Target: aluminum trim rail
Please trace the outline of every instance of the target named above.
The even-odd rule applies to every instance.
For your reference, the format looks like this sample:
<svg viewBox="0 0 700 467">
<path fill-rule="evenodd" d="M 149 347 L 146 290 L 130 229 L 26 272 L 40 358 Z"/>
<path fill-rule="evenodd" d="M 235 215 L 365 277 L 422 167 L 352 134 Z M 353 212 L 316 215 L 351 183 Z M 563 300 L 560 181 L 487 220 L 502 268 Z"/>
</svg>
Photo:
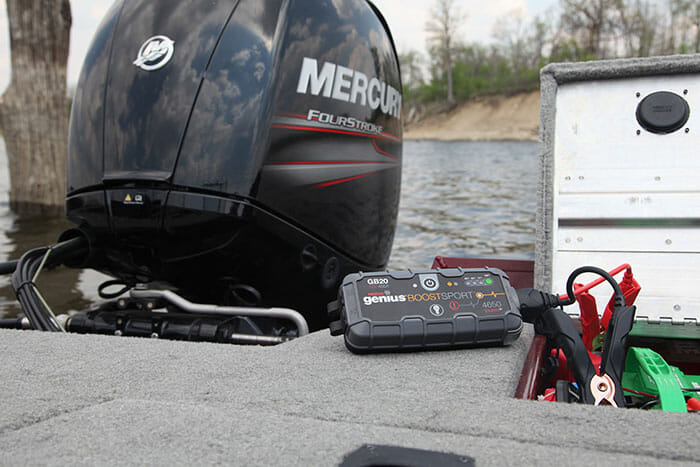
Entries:
<svg viewBox="0 0 700 467">
<path fill-rule="evenodd" d="M 191 302 L 171 291 L 167 290 L 152 290 L 142 288 L 138 286 L 131 290 L 130 294 L 132 298 L 162 298 L 177 307 L 185 311 L 192 313 L 260 317 L 277 318 L 286 319 L 294 322 L 297 327 L 299 333 L 299 337 L 309 334 L 309 329 L 308 324 L 303 316 L 298 312 L 292 309 L 275 307 L 271 308 L 242 307 L 222 306 L 207 304 L 200 304 Z"/>
</svg>

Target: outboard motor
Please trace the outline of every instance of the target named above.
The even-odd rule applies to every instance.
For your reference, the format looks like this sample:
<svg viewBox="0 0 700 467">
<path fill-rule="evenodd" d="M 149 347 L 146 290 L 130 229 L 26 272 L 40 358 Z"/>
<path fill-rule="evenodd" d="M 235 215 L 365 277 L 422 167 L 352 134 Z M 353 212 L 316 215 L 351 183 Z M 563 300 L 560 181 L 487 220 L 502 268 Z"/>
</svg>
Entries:
<svg viewBox="0 0 700 467">
<path fill-rule="evenodd" d="M 378 10 L 367 0 L 227 0 L 180 2 L 165 0 L 123 0 L 115 2 L 99 27 L 83 66 L 71 114 L 66 208 L 68 217 L 90 239 L 92 254 L 86 266 L 105 272 L 128 284 L 160 282 L 191 300 L 224 305 L 286 306 L 302 312 L 313 331 L 326 325 L 325 305 L 335 297 L 340 280 L 349 272 L 384 269 L 391 251 L 400 194 L 402 149 L 401 84 L 397 56 L 387 25 Z"/>
</svg>

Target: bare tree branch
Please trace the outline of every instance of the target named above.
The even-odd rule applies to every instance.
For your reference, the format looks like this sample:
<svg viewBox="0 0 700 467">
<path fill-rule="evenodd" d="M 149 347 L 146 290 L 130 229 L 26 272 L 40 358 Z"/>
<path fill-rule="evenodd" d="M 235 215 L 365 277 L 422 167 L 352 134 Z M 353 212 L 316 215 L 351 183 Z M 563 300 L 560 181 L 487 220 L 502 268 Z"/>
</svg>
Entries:
<svg viewBox="0 0 700 467">
<path fill-rule="evenodd" d="M 457 36 L 458 30 L 465 17 L 456 4 L 455 0 L 437 0 L 430 12 L 430 17 L 426 24 L 425 29 L 428 34 L 428 49 L 437 51 L 439 62 L 443 71 L 446 75 L 447 79 L 447 101 L 454 104 L 454 89 L 452 72 L 454 51 L 457 43 Z"/>
</svg>

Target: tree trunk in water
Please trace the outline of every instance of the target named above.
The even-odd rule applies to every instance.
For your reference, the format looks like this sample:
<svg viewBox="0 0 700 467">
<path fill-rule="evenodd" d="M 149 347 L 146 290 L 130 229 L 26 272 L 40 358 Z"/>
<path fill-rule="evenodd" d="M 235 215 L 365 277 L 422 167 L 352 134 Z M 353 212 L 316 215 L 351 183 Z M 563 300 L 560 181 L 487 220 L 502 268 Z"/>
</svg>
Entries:
<svg viewBox="0 0 700 467">
<path fill-rule="evenodd" d="M 10 171 L 10 205 L 14 211 L 24 213 L 54 213 L 61 212 L 65 195 L 65 178 L 68 126 L 68 111 L 66 93 L 66 70 L 69 47 L 69 36 L 72 19 L 69 0 L 6 0 L 10 30 L 12 71 L 11 82 L 0 100 L 0 119 L 6 146 Z"/>
</svg>

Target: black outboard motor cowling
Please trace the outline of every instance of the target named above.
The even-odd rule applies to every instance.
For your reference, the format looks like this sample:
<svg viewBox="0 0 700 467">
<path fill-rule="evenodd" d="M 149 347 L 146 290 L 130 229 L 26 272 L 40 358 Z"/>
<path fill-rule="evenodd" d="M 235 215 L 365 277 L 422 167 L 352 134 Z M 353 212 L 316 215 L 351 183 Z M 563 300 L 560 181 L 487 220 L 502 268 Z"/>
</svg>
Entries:
<svg viewBox="0 0 700 467">
<path fill-rule="evenodd" d="M 401 85 L 397 57 L 388 28 L 376 8 L 366 0 L 226 0 L 179 2 L 164 0 L 117 0 L 101 24 L 85 59 L 72 109 L 69 144 L 67 216 L 89 236 L 96 249 L 89 266 L 129 282 L 163 281 L 190 299 L 209 303 L 291 307 L 305 314 L 312 330 L 326 325 L 325 304 L 335 297 L 340 279 L 351 271 L 384 269 L 391 251 L 400 194 L 402 146 Z"/>
</svg>

